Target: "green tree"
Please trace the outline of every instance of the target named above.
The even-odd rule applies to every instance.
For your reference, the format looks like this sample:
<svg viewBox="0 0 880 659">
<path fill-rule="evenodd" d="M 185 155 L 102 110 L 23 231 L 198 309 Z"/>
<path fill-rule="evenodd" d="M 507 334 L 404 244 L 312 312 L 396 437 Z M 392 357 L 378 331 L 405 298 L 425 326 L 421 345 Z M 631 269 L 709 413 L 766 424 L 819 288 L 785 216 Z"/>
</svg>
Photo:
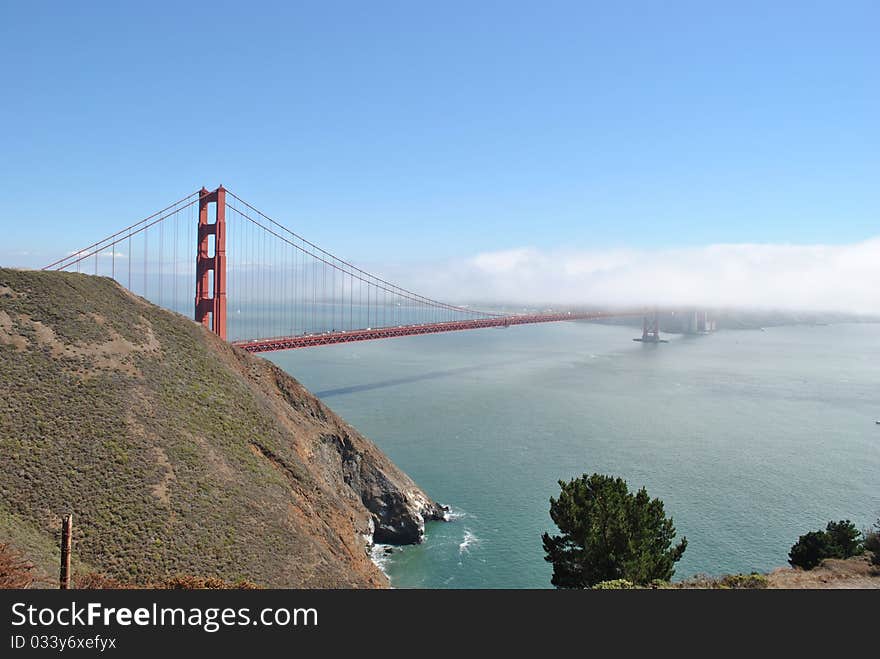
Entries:
<svg viewBox="0 0 880 659">
<path fill-rule="evenodd" d="M 838 556 L 839 548 L 834 545 L 827 531 L 813 531 L 800 536 L 798 540 L 792 547 L 789 553 L 789 563 L 794 567 L 799 567 L 805 570 L 811 570 L 820 564 L 824 559 Z"/>
<path fill-rule="evenodd" d="M 666 518 L 662 500 L 650 498 L 643 487 L 634 494 L 630 493 L 625 480 L 598 474 L 584 475 L 568 482 L 560 481 L 561 493 L 558 499 L 550 498 L 550 515 L 562 535 L 543 534 L 542 539 L 547 561 L 553 564 L 552 584 L 558 588 L 587 588 L 604 581 L 624 579 L 638 585 L 644 585 L 656 579 L 668 581 L 674 573 L 674 563 L 680 559 L 687 545 L 686 537 L 672 547 L 676 532 L 671 518 Z"/>
<path fill-rule="evenodd" d="M 866 530 L 864 533 L 864 546 L 871 556 L 871 561 L 873 565 L 880 566 L 880 518 L 878 518 L 871 529 Z"/>
<path fill-rule="evenodd" d="M 808 570 L 815 568 L 826 558 L 847 558 L 862 554 L 865 549 L 862 534 L 850 520 L 842 520 L 837 522 L 829 521 L 824 530 L 810 532 L 801 536 L 789 552 L 789 563 L 793 566 Z"/>
<path fill-rule="evenodd" d="M 848 558 L 863 553 L 864 547 L 861 533 L 850 520 L 844 520 L 837 522 L 828 522 L 826 530 L 833 545 L 839 549 L 839 557 L 844 558 Z"/>
<path fill-rule="evenodd" d="M 873 527 L 865 530 L 863 534 L 864 536 L 864 548 L 872 555 L 872 563 L 875 565 L 880 565 L 880 517 L 873 525 Z"/>
</svg>

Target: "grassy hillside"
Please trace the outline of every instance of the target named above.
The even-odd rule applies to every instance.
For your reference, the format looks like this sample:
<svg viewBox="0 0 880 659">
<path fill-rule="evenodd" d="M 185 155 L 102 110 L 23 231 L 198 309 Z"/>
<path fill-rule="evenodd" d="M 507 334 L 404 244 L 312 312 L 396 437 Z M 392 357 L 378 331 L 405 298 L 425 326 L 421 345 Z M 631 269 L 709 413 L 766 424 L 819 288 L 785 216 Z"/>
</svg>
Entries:
<svg viewBox="0 0 880 659">
<path fill-rule="evenodd" d="M 148 582 L 176 573 L 250 581 L 269 586 L 336 587 L 383 586 L 386 580 L 368 559 L 364 538 L 374 533 L 382 540 L 419 541 L 424 518 L 438 518 L 443 512 L 377 449 L 288 376 L 268 362 L 234 349 L 192 322 L 132 295 L 108 279 L 70 273 L 0 270 L 0 539 L 20 548 L 48 574 L 55 574 L 60 514 L 75 513 L 75 571 L 98 571 L 127 582 Z"/>
</svg>

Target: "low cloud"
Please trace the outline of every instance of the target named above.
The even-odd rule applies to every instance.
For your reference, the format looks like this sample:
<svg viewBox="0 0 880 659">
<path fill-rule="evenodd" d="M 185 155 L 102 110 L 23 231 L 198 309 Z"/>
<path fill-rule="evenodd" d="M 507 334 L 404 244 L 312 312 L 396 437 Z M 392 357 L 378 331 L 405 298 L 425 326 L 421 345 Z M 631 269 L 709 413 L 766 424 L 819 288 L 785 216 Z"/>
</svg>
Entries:
<svg viewBox="0 0 880 659">
<path fill-rule="evenodd" d="M 429 277 L 419 277 L 419 291 L 447 300 L 467 298 L 473 301 L 568 305 L 695 305 L 717 307 L 762 308 L 880 313 L 880 236 L 860 243 L 845 245 L 725 244 L 696 247 L 650 250 L 619 249 L 587 251 L 564 250 L 546 251 L 529 248 L 483 253 L 459 262 L 447 264 Z"/>
</svg>

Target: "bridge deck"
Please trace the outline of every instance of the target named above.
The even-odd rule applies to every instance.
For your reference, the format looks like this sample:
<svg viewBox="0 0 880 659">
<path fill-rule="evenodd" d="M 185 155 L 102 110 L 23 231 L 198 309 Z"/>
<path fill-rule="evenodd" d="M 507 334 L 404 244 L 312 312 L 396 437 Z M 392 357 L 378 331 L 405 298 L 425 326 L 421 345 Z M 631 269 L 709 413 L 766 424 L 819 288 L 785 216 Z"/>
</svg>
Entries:
<svg viewBox="0 0 880 659">
<path fill-rule="evenodd" d="M 468 320 L 364 329 L 311 334 L 232 342 L 236 346 L 253 353 L 267 352 L 397 337 L 486 328 L 508 327 L 516 325 L 581 320 L 595 320 L 614 317 L 644 315 L 644 310 L 638 311 L 626 311 L 564 312 L 560 313 L 502 316 Z"/>
</svg>

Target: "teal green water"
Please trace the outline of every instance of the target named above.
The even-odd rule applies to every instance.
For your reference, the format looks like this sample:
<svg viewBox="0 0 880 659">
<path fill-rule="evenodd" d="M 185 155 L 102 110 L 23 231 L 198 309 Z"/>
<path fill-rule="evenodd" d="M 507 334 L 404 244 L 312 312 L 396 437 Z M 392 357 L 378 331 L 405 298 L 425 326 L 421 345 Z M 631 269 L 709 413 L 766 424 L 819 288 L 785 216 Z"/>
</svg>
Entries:
<svg viewBox="0 0 880 659">
<path fill-rule="evenodd" d="M 756 331 L 721 331 L 710 336 L 670 337 L 669 344 L 647 345 L 632 342 L 633 329 L 584 323 L 560 323 L 407 338 L 279 353 L 271 357 L 375 442 L 434 498 L 452 507 L 453 521 L 429 524 L 425 544 L 396 551 L 383 565 L 396 587 L 549 587 L 551 569 L 544 559 L 539 535 L 551 527 L 548 499 L 558 491 L 557 479 L 593 472 L 615 474 L 661 498 L 689 546 L 675 576 L 765 570 L 786 564 L 788 549 L 800 533 L 822 526 L 830 519 L 849 518 L 864 527 L 880 515 L 880 405 L 880 325 L 792 326 Z"/>
</svg>

